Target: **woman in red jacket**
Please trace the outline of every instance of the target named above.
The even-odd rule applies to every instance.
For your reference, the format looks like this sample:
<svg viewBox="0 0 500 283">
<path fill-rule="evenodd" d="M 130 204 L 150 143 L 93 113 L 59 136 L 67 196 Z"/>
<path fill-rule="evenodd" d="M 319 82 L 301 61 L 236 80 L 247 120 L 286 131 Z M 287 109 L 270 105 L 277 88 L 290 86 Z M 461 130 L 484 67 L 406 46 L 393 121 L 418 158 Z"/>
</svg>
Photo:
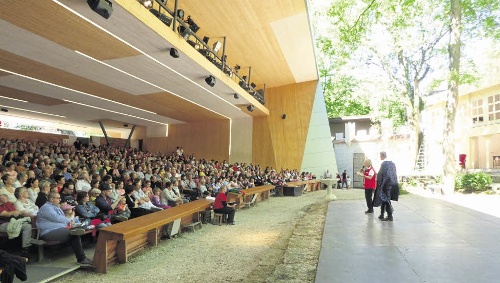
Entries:
<svg viewBox="0 0 500 283">
<path fill-rule="evenodd" d="M 373 213 L 373 193 L 376 188 L 376 173 L 372 166 L 372 163 L 370 159 L 366 159 L 364 162 L 364 167 L 358 172 L 356 173 L 360 176 L 362 176 L 364 181 L 365 197 L 368 209 L 364 214 Z"/>
<path fill-rule="evenodd" d="M 214 203 L 213 207 L 215 213 L 219 213 L 226 214 L 227 216 L 227 224 L 230 225 L 235 225 L 234 221 L 235 211 L 234 205 L 231 205 L 227 204 L 227 199 L 226 195 L 227 185 L 223 185 L 219 190 L 219 192 L 216 197 Z"/>
</svg>

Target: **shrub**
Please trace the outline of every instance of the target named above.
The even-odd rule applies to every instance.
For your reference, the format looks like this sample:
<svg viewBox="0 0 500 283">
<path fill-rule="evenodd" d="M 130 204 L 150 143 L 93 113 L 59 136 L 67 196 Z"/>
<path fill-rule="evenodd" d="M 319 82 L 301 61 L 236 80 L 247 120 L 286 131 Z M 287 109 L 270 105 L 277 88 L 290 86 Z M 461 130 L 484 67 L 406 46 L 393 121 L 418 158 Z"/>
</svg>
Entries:
<svg viewBox="0 0 500 283">
<path fill-rule="evenodd" d="M 455 184 L 457 189 L 462 189 L 467 192 L 487 191 L 488 187 L 492 182 L 491 176 L 483 172 L 479 172 L 477 173 L 467 173 L 462 175 L 458 175 Z"/>
</svg>

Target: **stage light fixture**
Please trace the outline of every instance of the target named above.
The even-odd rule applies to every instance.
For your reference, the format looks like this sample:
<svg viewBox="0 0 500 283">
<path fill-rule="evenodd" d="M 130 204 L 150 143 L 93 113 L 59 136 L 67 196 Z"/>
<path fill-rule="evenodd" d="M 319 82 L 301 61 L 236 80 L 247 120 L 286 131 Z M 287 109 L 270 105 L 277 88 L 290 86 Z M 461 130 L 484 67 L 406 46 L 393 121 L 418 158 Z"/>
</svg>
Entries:
<svg viewBox="0 0 500 283">
<path fill-rule="evenodd" d="M 248 111 L 253 112 L 254 108 L 254 106 L 252 105 L 248 105 L 247 108 Z"/>
<path fill-rule="evenodd" d="M 239 95 L 236 93 L 234 93 L 234 99 L 239 99 Z"/>
<path fill-rule="evenodd" d="M 192 20 L 191 16 L 188 16 L 186 22 L 189 26 L 193 33 L 195 33 L 200 29 L 198 25 Z"/>
<path fill-rule="evenodd" d="M 286 119 L 287 115 L 286 117 L 286 114 L 283 114 L 282 117 L 282 119 Z"/>
<path fill-rule="evenodd" d="M 177 10 L 177 17 L 181 19 L 182 21 L 184 18 L 184 11 L 182 9 L 178 9 L 180 10 Z"/>
<path fill-rule="evenodd" d="M 210 77 L 209 75 L 206 79 L 205 77 L 205 81 L 209 86 L 214 87 L 214 86 L 216 82 L 215 76 L 214 78 L 211 74 Z"/>
<path fill-rule="evenodd" d="M 252 82 L 250 85 L 252 88 L 255 88 L 256 86 L 257 85 Z"/>
<path fill-rule="evenodd" d="M 210 38 L 206 36 L 203 37 L 203 42 L 208 45 L 209 40 Z"/>
<path fill-rule="evenodd" d="M 189 38 L 190 34 L 190 29 L 183 26 L 179 26 L 178 31 L 181 36 L 186 40 Z"/>
<path fill-rule="evenodd" d="M 144 7 L 149 9 L 152 8 L 153 5 L 152 0 L 138 0 Z"/>
<path fill-rule="evenodd" d="M 215 53 L 219 52 L 220 48 L 222 47 L 222 43 L 219 41 L 218 41 L 213 44 L 213 48 L 212 48 Z"/>
<path fill-rule="evenodd" d="M 112 2 L 108 0 L 88 0 L 87 2 L 90 8 L 98 14 L 102 16 L 103 18 L 108 19 L 111 15 L 113 11 L 112 4 Z"/>
<path fill-rule="evenodd" d="M 239 65 L 235 65 L 234 68 L 234 69 L 237 73 L 241 68 L 241 66 Z"/>
<path fill-rule="evenodd" d="M 177 49 L 173 48 L 171 48 L 170 51 L 170 55 L 174 58 L 179 58 L 179 54 Z"/>
</svg>

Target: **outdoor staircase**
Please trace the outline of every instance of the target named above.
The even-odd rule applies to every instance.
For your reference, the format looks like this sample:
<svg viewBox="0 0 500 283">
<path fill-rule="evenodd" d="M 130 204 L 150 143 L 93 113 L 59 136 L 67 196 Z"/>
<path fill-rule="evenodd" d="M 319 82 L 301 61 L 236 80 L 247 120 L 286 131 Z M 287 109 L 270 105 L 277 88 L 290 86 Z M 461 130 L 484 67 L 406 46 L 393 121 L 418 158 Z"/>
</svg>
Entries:
<svg viewBox="0 0 500 283">
<path fill-rule="evenodd" d="M 416 171 L 425 171 L 425 170 L 427 166 L 427 160 L 425 144 L 425 140 L 422 140 L 417 157 L 414 169 Z"/>
</svg>

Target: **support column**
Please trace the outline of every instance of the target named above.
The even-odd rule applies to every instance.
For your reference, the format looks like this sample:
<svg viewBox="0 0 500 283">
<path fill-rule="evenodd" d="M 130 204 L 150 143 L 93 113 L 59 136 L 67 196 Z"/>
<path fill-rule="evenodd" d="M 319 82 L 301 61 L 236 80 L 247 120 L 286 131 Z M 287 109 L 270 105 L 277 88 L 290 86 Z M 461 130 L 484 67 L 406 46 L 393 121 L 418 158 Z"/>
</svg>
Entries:
<svg viewBox="0 0 500 283">
<path fill-rule="evenodd" d="M 129 145 L 130 145 L 130 141 L 133 134 L 136 126 L 134 125 L 133 125 L 130 133 L 128 137 L 127 141 L 125 145 L 125 149 L 128 149 Z"/>
<path fill-rule="evenodd" d="M 103 124 L 100 120 L 99 123 L 99 124 L 106 140 L 107 145 L 108 147 L 110 146 L 110 142 L 105 129 Z"/>
</svg>

